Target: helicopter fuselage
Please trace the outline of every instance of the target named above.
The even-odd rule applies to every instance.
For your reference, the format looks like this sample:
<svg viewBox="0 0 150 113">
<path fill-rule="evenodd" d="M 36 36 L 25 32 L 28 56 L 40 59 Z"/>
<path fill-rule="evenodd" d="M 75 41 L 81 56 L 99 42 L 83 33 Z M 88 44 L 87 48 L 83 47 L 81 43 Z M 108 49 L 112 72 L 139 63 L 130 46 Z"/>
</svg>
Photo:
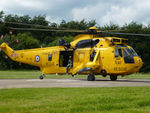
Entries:
<svg viewBox="0 0 150 113">
<path fill-rule="evenodd" d="M 55 74 L 53 73 L 61 74 L 65 74 L 66 72 L 66 68 L 68 64 L 68 61 L 71 55 L 72 64 L 72 67 L 70 68 L 69 73 L 73 75 L 80 74 L 87 74 L 91 72 L 92 71 L 95 75 L 99 75 L 100 74 L 104 76 L 107 75 L 128 75 L 136 72 L 141 68 L 143 63 L 141 59 L 136 53 L 133 49 L 132 47 L 128 46 L 125 39 L 113 37 L 109 37 L 101 38 L 94 35 L 79 35 L 74 38 L 74 39 L 75 40 L 70 43 L 71 48 L 67 48 L 63 46 L 59 46 L 43 48 L 20 50 L 15 51 L 9 47 L 6 43 L 3 43 L 0 47 L 11 59 L 20 63 L 23 63 L 32 65 L 40 67 L 41 72 L 44 74 Z"/>
</svg>

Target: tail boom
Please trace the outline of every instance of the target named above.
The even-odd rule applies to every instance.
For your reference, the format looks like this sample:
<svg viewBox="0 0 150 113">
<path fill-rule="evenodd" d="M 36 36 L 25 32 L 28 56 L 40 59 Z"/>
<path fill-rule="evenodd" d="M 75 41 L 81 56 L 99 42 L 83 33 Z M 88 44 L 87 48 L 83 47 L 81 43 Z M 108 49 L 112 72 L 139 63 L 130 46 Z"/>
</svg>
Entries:
<svg viewBox="0 0 150 113">
<path fill-rule="evenodd" d="M 40 67 L 41 63 L 39 62 L 35 62 L 35 59 L 34 61 L 36 54 L 36 52 L 34 56 L 33 52 L 28 51 L 30 50 L 19 51 L 21 50 L 15 51 L 11 48 L 7 45 L 9 44 L 3 43 L 0 45 L 0 49 L 10 58 L 14 61 L 21 63 L 23 63 L 36 66 Z"/>
<path fill-rule="evenodd" d="M 15 52 L 13 49 L 8 46 L 8 44 L 4 43 L 3 43 L 0 45 L 0 49 L 5 52 L 5 54 L 13 60 L 15 60 L 15 57 L 12 56 Z"/>
</svg>

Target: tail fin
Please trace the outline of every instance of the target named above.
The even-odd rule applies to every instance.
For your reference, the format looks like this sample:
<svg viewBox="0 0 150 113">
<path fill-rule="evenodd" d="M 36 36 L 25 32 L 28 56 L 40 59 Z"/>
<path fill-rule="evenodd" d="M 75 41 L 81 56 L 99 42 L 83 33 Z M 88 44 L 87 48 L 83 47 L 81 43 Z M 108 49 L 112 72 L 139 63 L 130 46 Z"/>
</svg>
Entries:
<svg viewBox="0 0 150 113">
<path fill-rule="evenodd" d="M 11 56 L 14 52 L 14 50 L 7 45 L 9 44 L 3 43 L 0 45 L 0 49 L 6 53 L 4 54 L 6 54 L 12 59 L 14 58 Z"/>
</svg>

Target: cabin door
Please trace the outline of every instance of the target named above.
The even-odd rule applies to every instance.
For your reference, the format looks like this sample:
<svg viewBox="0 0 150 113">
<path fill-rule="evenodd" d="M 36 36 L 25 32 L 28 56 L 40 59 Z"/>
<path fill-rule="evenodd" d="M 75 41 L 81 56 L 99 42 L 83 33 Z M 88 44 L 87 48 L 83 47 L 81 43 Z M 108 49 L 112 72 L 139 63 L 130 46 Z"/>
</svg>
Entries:
<svg viewBox="0 0 150 113">
<path fill-rule="evenodd" d="M 72 68 L 73 66 L 73 51 L 60 51 L 59 56 L 59 67 L 60 73 L 66 73 L 66 68 L 69 62 L 69 59 L 72 63 Z"/>
</svg>

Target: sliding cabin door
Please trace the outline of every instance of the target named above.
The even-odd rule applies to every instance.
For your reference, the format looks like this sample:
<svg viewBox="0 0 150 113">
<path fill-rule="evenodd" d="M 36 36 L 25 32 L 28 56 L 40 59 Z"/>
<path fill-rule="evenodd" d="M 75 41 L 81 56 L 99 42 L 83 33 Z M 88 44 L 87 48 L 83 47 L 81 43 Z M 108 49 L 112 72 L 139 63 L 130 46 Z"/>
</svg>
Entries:
<svg viewBox="0 0 150 113">
<path fill-rule="evenodd" d="M 58 73 L 59 69 L 59 51 L 52 51 L 48 52 L 43 52 L 42 55 L 42 65 L 41 69 L 43 73 L 47 74 Z"/>
</svg>

